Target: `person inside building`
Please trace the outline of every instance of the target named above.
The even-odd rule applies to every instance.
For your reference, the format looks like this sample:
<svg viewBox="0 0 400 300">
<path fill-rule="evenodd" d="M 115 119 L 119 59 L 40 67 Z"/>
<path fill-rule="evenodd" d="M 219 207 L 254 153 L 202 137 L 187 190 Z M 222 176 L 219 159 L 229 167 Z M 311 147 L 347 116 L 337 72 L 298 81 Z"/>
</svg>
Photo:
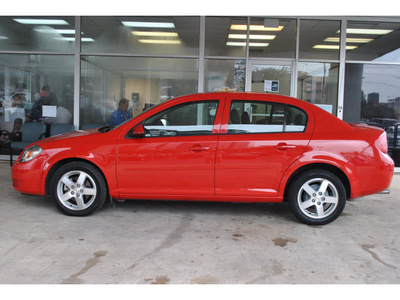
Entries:
<svg viewBox="0 0 400 300">
<path fill-rule="evenodd" d="M 72 115 L 70 111 L 64 107 L 60 105 L 57 107 L 56 116 L 57 117 L 46 117 L 44 120 L 45 123 L 53 124 L 62 123 L 66 123 L 71 124 L 72 120 Z"/>
<path fill-rule="evenodd" d="M 119 106 L 117 110 L 116 110 L 111 114 L 110 123 L 111 126 L 115 126 L 120 124 L 133 117 L 132 116 L 131 112 L 128 110 L 129 104 L 129 100 L 125 98 L 122 98 L 119 102 Z"/>
<path fill-rule="evenodd" d="M 54 92 L 50 91 L 50 90 L 49 86 L 43 86 L 42 90 L 39 96 L 39 98 L 33 105 L 31 111 L 31 121 L 41 121 L 43 120 L 42 111 L 42 106 L 45 105 L 57 105 L 57 98 Z"/>
<path fill-rule="evenodd" d="M 15 93 L 11 96 L 12 100 L 12 107 L 24 108 L 25 99 L 25 95 L 21 93 Z"/>
</svg>

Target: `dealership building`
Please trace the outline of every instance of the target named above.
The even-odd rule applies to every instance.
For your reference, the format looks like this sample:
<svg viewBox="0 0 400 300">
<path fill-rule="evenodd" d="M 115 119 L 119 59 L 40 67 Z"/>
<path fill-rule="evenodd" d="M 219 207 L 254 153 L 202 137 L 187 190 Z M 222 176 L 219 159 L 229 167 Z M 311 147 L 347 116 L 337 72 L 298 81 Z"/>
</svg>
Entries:
<svg viewBox="0 0 400 300">
<path fill-rule="evenodd" d="M 129 99 L 133 115 L 138 114 L 145 108 L 182 95 L 218 91 L 248 91 L 292 96 L 319 106 L 347 122 L 372 124 L 383 128 L 387 131 L 390 153 L 395 160 L 396 167 L 400 167 L 400 145 L 397 141 L 397 125 L 400 121 L 400 17 L 272 16 L 128 16 L 0 16 L 0 129 L 12 131 L 17 118 L 30 123 L 31 108 L 40 95 L 44 86 L 48 86 L 56 98 L 55 108 L 62 107 L 70 112 L 70 122 L 78 129 L 109 124 L 111 112 L 116 109 L 121 98 Z M 48 117 L 58 117 L 49 110 L 49 116 L 43 116 L 43 122 Z M 3 148 L 1 154 L 7 158 Z"/>
</svg>

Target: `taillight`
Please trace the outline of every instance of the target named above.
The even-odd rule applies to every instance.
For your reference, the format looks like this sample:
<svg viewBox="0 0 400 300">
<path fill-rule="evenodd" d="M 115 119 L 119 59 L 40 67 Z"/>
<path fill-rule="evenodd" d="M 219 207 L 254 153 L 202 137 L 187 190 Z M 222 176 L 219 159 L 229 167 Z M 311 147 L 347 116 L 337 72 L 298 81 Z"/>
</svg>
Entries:
<svg viewBox="0 0 400 300">
<path fill-rule="evenodd" d="M 380 137 L 376 140 L 375 145 L 380 151 L 386 154 L 388 151 L 388 146 L 386 132 L 383 132 Z"/>
</svg>

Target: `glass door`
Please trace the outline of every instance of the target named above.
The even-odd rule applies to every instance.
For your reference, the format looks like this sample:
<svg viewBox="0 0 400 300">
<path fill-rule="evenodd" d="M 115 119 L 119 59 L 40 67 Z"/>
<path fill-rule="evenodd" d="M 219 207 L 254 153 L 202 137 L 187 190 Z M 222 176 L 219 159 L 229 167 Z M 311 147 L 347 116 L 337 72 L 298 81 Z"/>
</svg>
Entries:
<svg viewBox="0 0 400 300">
<path fill-rule="evenodd" d="M 258 60 L 249 62 L 250 72 L 248 72 L 247 85 L 245 90 L 255 92 L 277 94 L 289 96 L 293 95 L 292 91 L 293 89 L 292 85 L 293 65 L 292 61 L 262 61 Z"/>
</svg>

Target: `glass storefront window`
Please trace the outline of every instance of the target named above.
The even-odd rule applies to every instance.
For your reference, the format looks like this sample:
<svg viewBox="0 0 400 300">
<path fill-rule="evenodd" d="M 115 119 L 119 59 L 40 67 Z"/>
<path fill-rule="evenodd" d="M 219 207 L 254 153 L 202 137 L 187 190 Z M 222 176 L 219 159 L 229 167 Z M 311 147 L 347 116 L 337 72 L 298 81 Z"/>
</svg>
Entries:
<svg viewBox="0 0 400 300">
<path fill-rule="evenodd" d="M 397 130 L 400 123 L 400 87 L 399 83 L 400 73 L 400 66 L 392 65 L 385 65 L 348 63 L 346 66 L 346 76 L 344 106 L 344 121 L 354 123 L 363 123 L 384 128 L 387 133 L 389 148 L 389 153 L 395 161 L 396 167 L 400 167 L 400 131 L 397 138 Z"/>
<path fill-rule="evenodd" d="M 246 46 L 247 24 L 247 18 L 235 17 L 206 17 L 205 38 L 205 56 L 216 56 L 239 57 L 246 57 Z"/>
<path fill-rule="evenodd" d="M 30 16 L 17 16 L 13 17 L 0 17 L 0 50 L 7 51 L 39 51 L 62 52 L 73 52 L 75 45 L 75 17 L 71 16 L 63 16 L 59 17 L 55 16 L 48 17 Z"/>
<path fill-rule="evenodd" d="M 341 22 L 332 20 L 300 20 L 299 57 L 301 59 L 325 59 L 338 60 L 340 51 L 340 28 Z"/>
<path fill-rule="evenodd" d="M 251 63 L 251 92 L 264 93 L 279 94 L 281 95 L 290 96 L 290 89 L 292 73 L 292 68 L 291 63 L 264 63 L 256 61 Z"/>
<path fill-rule="evenodd" d="M 249 52 L 249 57 L 265 57 L 288 58 L 295 58 L 296 42 L 296 25 L 297 21 L 294 19 L 282 19 L 260 18 L 251 18 L 250 23 Z"/>
<path fill-rule="evenodd" d="M 222 60 L 207 59 L 205 62 L 205 92 L 226 91 L 236 91 L 241 92 L 245 91 L 246 64 L 246 60 L 242 59 L 232 60 Z"/>
<path fill-rule="evenodd" d="M 118 103 L 121 98 L 129 99 L 129 108 L 134 116 L 140 113 L 147 108 L 182 95 L 196 93 L 198 81 L 198 60 L 179 58 L 146 58 L 124 57 L 82 56 L 81 85 L 80 122 L 82 128 L 94 125 L 109 125 L 111 113 L 118 108 Z"/>
<path fill-rule="evenodd" d="M 338 83 L 339 64 L 335 63 L 323 63 L 299 62 L 298 67 L 298 79 L 297 98 L 298 98 L 317 105 L 335 115 L 337 114 L 337 105 Z"/>
<path fill-rule="evenodd" d="M 277 63 L 270 63 L 254 61 L 255 62 L 251 62 L 252 77 L 251 82 L 251 91 L 255 92 L 277 94 L 283 95 L 290 96 L 291 84 L 292 67 L 291 63 L 287 62 L 283 63 L 275 62 Z"/>
<path fill-rule="evenodd" d="M 74 103 L 74 80 L 76 59 L 81 59 L 80 74 L 81 88 L 79 98 L 80 118 L 79 123 L 81 128 L 94 125 L 108 125 L 111 112 L 117 108 L 120 99 L 128 98 L 133 115 L 140 113 L 143 109 L 180 95 L 197 93 L 199 81 L 205 83 L 200 89 L 207 92 L 222 91 L 244 91 L 247 83 L 247 90 L 291 95 L 320 106 L 336 115 L 338 104 L 338 74 L 340 53 L 341 17 L 309 17 L 215 16 L 205 17 L 204 49 L 200 49 L 201 16 L 80 16 L 81 50 L 75 54 L 75 16 L 1 16 L 0 23 L 0 130 L 11 130 L 17 117 L 25 122 L 33 121 L 32 107 L 46 85 L 57 101 L 72 114 Z M 371 124 L 383 127 L 387 130 L 391 145 L 391 155 L 397 151 L 392 137 L 396 124 L 400 122 L 400 85 L 397 80 L 400 76 L 400 23 L 397 18 L 383 17 L 346 17 L 346 54 L 345 93 L 343 116 L 345 121 Z M 204 61 L 204 81 L 198 78 L 200 61 Z M 46 122 L 51 121 L 42 116 L 35 121 Z M 396 166 L 400 166 L 400 152 Z M 297 96 L 292 94 L 297 85 Z M 290 81 L 297 77 L 297 84 Z M 299 49 L 296 49 L 297 33 Z"/>
<path fill-rule="evenodd" d="M 100 53 L 130 53 L 152 55 L 199 55 L 200 17 L 171 16 L 147 17 L 130 17 L 86 16 L 82 18 L 82 29 L 83 33 L 82 38 L 89 37 L 93 40 L 92 42 L 82 43 L 82 52 L 87 53 L 91 52 Z"/>
<path fill-rule="evenodd" d="M 55 55 L 12 55 L 0 54 L 0 128 L 3 130 L 12 131 L 14 125 L 15 119 L 22 119 L 23 122 L 42 122 L 49 124 L 56 122 L 61 123 L 73 123 L 74 83 L 73 78 L 74 70 L 73 66 L 74 60 L 73 56 Z M 40 110 L 41 115 L 36 115 L 32 109 L 35 103 L 42 98 L 46 91 L 51 100 L 47 105 L 54 106 L 57 111 L 55 116 L 46 116 L 44 111 Z M 62 112 L 58 111 L 61 106 Z M 63 113 L 69 116 L 61 115 Z"/>
<path fill-rule="evenodd" d="M 349 21 L 346 32 L 346 46 L 354 48 L 346 52 L 346 60 L 370 61 L 375 62 L 400 62 L 400 34 L 399 36 L 400 23 L 371 22 Z"/>
</svg>

